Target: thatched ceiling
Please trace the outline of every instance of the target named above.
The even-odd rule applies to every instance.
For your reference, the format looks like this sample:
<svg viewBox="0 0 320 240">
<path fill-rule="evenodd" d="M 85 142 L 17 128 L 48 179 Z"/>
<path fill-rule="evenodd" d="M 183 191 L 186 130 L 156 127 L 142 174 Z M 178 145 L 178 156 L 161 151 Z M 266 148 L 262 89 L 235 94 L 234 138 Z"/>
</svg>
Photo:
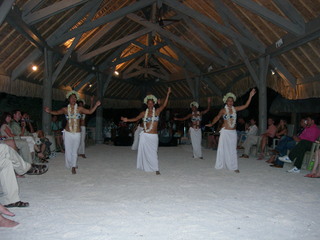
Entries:
<svg viewBox="0 0 320 240">
<path fill-rule="evenodd" d="M 259 86 L 260 76 L 259 59 L 266 59 L 267 69 L 267 85 L 288 99 L 297 99 L 313 97 L 320 97 L 319 77 L 320 35 L 320 0 L 138 0 L 65 0 L 61 1 L 47 0 L 3 0 L 0 9 L 0 75 L 2 83 L 1 91 L 7 91 L 11 93 L 38 96 L 42 94 L 41 87 L 45 77 L 45 53 L 52 52 L 52 57 L 49 62 L 53 64 L 53 76 L 54 98 L 63 97 L 59 92 L 73 88 L 88 96 L 97 93 L 97 78 L 103 79 L 102 89 L 107 105 L 122 107 L 127 104 L 137 104 L 148 91 L 158 96 L 164 96 L 168 85 L 172 88 L 171 106 L 183 106 L 192 99 L 203 101 L 209 96 L 218 102 L 225 92 L 232 91 L 239 95 L 244 94 L 250 87 Z M 35 73 L 29 68 L 35 63 L 39 68 Z M 118 77 L 113 73 L 119 72 Z"/>
</svg>

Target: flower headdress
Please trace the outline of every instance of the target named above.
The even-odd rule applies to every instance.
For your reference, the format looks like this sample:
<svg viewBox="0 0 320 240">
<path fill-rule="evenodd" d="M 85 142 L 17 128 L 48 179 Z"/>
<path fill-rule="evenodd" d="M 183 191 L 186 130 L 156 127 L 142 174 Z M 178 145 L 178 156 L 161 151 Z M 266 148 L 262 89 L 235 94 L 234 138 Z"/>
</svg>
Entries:
<svg viewBox="0 0 320 240">
<path fill-rule="evenodd" d="M 147 104 L 148 100 L 153 100 L 154 104 L 158 103 L 157 102 L 157 98 L 153 95 L 149 94 L 151 95 L 147 95 L 144 99 L 144 103 Z"/>
<path fill-rule="evenodd" d="M 77 94 L 79 93 L 74 90 L 71 91 L 69 91 L 66 95 L 66 99 L 68 99 L 71 95 L 75 95 L 77 100 L 81 99 L 80 98 L 79 94 Z"/>
<path fill-rule="evenodd" d="M 84 106 L 85 104 L 85 100 L 83 99 L 78 99 L 78 102 L 82 102 L 83 104 Z"/>
<path fill-rule="evenodd" d="M 236 96 L 232 93 L 230 92 L 226 94 L 223 98 L 223 101 L 225 104 L 228 98 L 233 98 L 234 103 L 236 100 Z"/>
<path fill-rule="evenodd" d="M 190 103 L 190 107 L 191 109 L 194 105 L 197 109 L 199 106 L 199 104 L 195 101 L 194 101 Z"/>
</svg>

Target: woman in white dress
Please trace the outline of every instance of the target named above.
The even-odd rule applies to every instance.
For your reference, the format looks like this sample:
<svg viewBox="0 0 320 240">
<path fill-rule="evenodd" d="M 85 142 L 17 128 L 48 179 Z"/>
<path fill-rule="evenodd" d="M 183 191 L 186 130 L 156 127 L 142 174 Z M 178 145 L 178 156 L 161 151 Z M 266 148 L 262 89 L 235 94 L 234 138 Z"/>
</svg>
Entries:
<svg viewBox="0 0 320 240">
<path fill-rule="evenodd" d="M 137 168 L 143 170 L 147 172 L 156 172 L 157 175 L 160 175 L 158 160 L 158 141 L 159 143 L 157 127 L 158 128 L 159 115 L 162 111 L 167 105 L 170 93 L 171 93 L 171 88 L 168 88 L 167 96 L 163 104 L 159 108 L 155 109 L 155 105 L 157 102 L 157 98 L 153 95 L 147 95 L 144 100 L 144 102 L 147 106 L 147 109 L 139 114 L 137 117 L 129 119 L 125 117 L 121 117 L 122 122 L 135 122 L 143 118 L 143 132 L 140 133 L 137 158 Z"/>
<path fill-rule="evenodd" d="M 47 106 L 44 110 L 48 113 L 54 115 L 58 115 L 65 114 L 67 121 L 66 127 L 63 131 L 63 135 L 65 147 L 65 155 L 66 167 L 71 169 L 72 174 L 76 174 L 78 150 L 80 143 L 81 136 L 80 131 L 80 121 L 82 117 L 82 114 L 92 114 L 101 103 L 97 101 L 94 107 L 89 110 L 83 107 L 77 105 L 77 101 L 79 98 L 79 94 L 75 91 L 71 91 L 67 93 L 66 97 L 69 101 L 68 106 L 56 111 L 52 111 Z"/>
<path fill-rule="evenodd" d="M 208 98 L 208 105 L 206 110 L 202 111 L 198 111 L 199 104 L 195 101 L 190 103 L 190 108 L 192 109 L 192 113 L 191 113 L 186 116 L 182 118 L 174 118 L 174 120 L 180 121 L 184 121 L 188 119 L 191 119 L 191 126 L 189 129 L 189 134 L 190 134 L 193 151 L 193 157 L 196 158 L 203 159 L 201 142 L 202 138 L 201 124 L 202 116 L 208 112 L 210 110 L 211 100 L 212 99 Z"/>
<path fill-rule="evenodd" d="M 234 103 L 236 100 L 236 96 L 232 93 L 228 93 L 223 97 L 223 101 L 225 104 L 225 108 L 221 109 L 217 116 L 213 119 L 211 124 L 207 124 L 206 126 L 210 127 L 214 125 L 220 118 L 224 118 L 224 122 L 220 134 L 219 143 L 217 153 L 217 157 L 215 167 L 216 169 L 220 169 L 224 168 L 235 171 L 236 173 L 240 172 L 238 168 L 237 149 L 236 151 L 237 145 L 237 137 L 236 128 L 237 112 L 246 109 L 249 105 L 253 96 L 257 92 L 253 88 L 250 93 L 249 97 L 245 105 L 234 107 Z"/>
</svg>

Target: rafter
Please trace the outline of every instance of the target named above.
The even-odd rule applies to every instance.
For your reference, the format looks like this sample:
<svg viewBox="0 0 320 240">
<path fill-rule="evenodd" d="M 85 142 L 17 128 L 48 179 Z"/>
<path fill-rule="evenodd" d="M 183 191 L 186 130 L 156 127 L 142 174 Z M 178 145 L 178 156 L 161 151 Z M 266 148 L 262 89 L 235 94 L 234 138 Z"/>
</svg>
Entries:
<svg viewBox="0 0 320 240">
<path fill-rule="evenodd" d="M 96 43 L 112 29 L 122 18 L 119 18 L 103 27 L 96 33 L 84 44 L 77 50 L 77 55 L 80 56 L 87 52 L 88 51 L 92 48 L 93 48 Z"/>
<path fill-rule="evenodd" d="M 101 25 L 108 23 L 117 19 L 123 17 L 128 14 L 134 12 L 150 5 L 155 1 L 153 0 L 140 0 L 140 1 L 120 9 L 105 16 L 101 17 L 94 21 L 90 23 L 84 24 L 83 26 L 79 26 L 79 27 L 64 34 L 61 38 L 57 40 L 56 44 L 58 44 L 64 42 L 73 37 L 79 34 L 81 34 L 88 31 L 100 26 Z"/>
<path fill-rule="evenodd" d="M 0 26 L 1 26 L 4 20 L 12 7 L 14 3 L 14 0 L 4 0 L 0 6 Z"/>
<path fill-rule="evenodd" d="M 193 18 L 211 28 L 231 38 L 237 39 L 237 40 L 251 49 L 260 53 L 264 53 L 265 49 L 261 47 L 261 45 L 255 42 L 250 39 L 246 38 L 226 27 L 217 23 L 217 22 L 202 14 L 192 9 L 181 3 L 176 0 L 163 0 L 164 3 L 169 6 L 173 8 L 183 14 L 187 15 L 192 18 Z"/>
<path fill-rule="evenodd" d="M 214 41 L 210 39 L 210 38 L 205 32 L 201 30 L 202 29 L 188 17 L 187 16 L 183 18 L 184 20 L 191 29 L 193 32 L 193 33 L 198 35 L 206 42 L 207 46 L 213 50 L 215 52 L 225 61 L 225 65 L 227 65 L 228 57 L 217 45 Z"/>
<path fill-rule="evenodd" d="M 241 6 L 258 15 L 271 22 L 287 31 L 297 35 L 301 35 L 304 34 L 305 30 L 304 26 L 299 25 L 286 19 L 286 18 L 282 17 L 268 9 L 261 5 L 251 0 L 232 0 L 232 1 Z"/>
<path fill-rule="evenodd" d="M 47 0 L 30 0 L 32 1 L 28 1 L 23 5 L 22 10 L 22 15 L 25 16 L 32 12 L 32 11 L 36 11 L 35 10 L 40 8 L 46 1 Z"/>
<path fill-rule="evenodd" d="M 27 24 L 32 25 L 52 16 L 53 16 L 59 13 L 75 7 L 84 3 L 88 1 L 89 0 L 69 0 L 67 1 L 62 1 L 58 2 L 34 12 L 23 16 L 23 19 Z"/>
<path fill-rule="evenodd" d="M 126 43 L 130 42 L 130 41 L 142 36 L 151 31 L 149 30 L 151 29 L 143 29 L 141 30 L 136 32 L 132 34 L 126 36 L 122 38 L 104 46 L 90 52 L 79 57 L 78 60 L 81 62 L 85 61 L 112 49 Z"/>
<path fill-rule="evenodd" d="M 217 63 L 222 66 L 224 66 L 226 62 L 202 49 L 201 47 L 194 45 L 189 42 L 182 39 L 170 32 L 165 30 L 158 25 L 147 21 L 144 19 L 134 14 L 128 14 L 127 17 L 132 20 L 152 30 L 154 30 L 161 35 L 176 42 L 189 49 L 200 54 L 208 59 L 209 59 Z"/>
<path fill-rule="evenodd" d="M 274 69 L 274 71 L 278 73 L 281 77 L 283 79 L 289 83 L 292 88 L 295 88 L 297 81 L 297 80 L 287 69 L 277 58 L 273 58 L 269 60 Z"/>
</svg>

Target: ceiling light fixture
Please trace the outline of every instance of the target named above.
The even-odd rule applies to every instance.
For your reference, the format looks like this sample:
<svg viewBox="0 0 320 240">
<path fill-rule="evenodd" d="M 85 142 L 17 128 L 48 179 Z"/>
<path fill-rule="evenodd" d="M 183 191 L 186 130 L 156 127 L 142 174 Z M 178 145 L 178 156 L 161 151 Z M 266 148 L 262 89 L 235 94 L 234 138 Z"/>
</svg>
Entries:
<svg viewBox="0 0 320 240">
<path fill-rule="evenodd" d="M 33 71 L 37 71 L 38 70 L 38 66 L 34 65 L 33 64 L 32 69 Z"/>
<path fill-rule="evenodd" d="M 114 71 L 114 74 L 117 76 L 119 76 L 119 72 L 118 71 Z"/>
</svg>

